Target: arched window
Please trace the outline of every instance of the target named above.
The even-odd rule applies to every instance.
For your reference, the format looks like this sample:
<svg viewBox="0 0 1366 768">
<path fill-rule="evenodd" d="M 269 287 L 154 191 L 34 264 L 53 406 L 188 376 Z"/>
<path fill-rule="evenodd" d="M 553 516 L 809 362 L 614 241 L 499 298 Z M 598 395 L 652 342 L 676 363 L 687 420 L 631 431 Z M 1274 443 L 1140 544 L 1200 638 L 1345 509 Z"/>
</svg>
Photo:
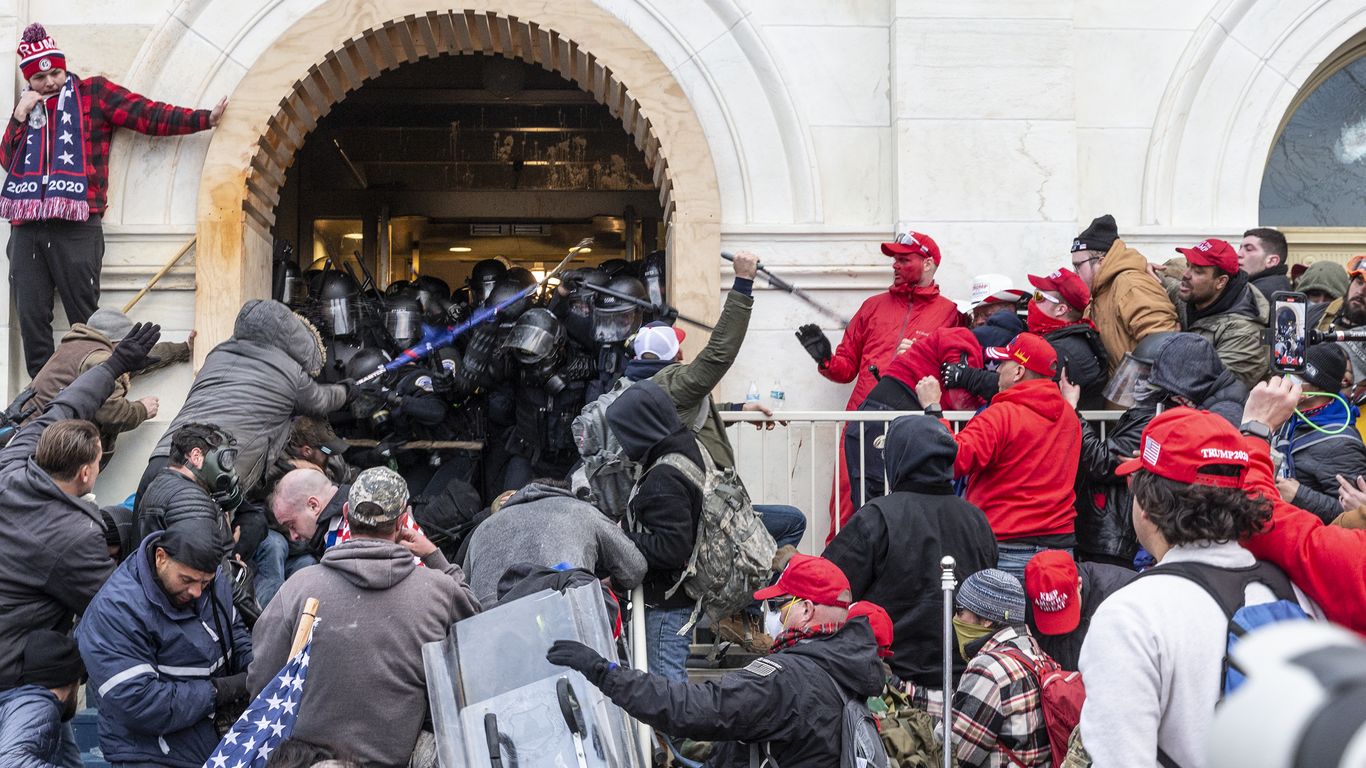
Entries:
<svg viewBox="0 0 1366 768">
<path fill-rule="evenodd" d="M 1339 56 L 1321 70 L 1326 73 L 1312 79 L 1292 110 L 1268 158 L 1260 193 L 1260 223 L 1265 226 L 1298 227 L 1366 227 L 1366 55 L 1359 46 L 1354 46 L 1351 55 Z"/>
</svg>

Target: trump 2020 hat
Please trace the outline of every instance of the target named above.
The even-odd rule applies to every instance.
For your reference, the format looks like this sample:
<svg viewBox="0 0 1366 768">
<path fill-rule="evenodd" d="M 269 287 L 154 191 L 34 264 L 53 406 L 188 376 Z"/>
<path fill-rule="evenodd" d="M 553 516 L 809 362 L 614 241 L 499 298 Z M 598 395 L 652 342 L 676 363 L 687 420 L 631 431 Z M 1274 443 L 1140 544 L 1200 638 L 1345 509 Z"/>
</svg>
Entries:
<svg viewBox="0 0 1366 768">
<path fill-rule="evenodd" d="M 1061 550 L 1044 550 L 1031 558 L 1025 569 L 1025 592 L 1031 606 L 1035 624 L 1039 632 L 1045 635 L 1058 635 L 1070 633 L 1077 628 L 1080 622 L 1080 601 L 1078 568 L 1071 555 Z"/>
<path fill-rule="evenodd" d="M 841 593 L 851 590 L 848 579 L 839 567 L 832 562 L 822 557 L 799 554 L 793 556 L 775 584 L 754 593 L 755 600 L 765 600 L 785 595 L 789 595 L 821 605 L 848 607 L 849 601 L 841 598 Z"/>
<path fill-rule="evenodd" d="M 37 74 L 55 69 L 66 70 L 66 61 L 64 53 L 40 23 L 32 23 L 24 29 L 17 50 L 19 65 L 24 78 L 28 79 Z"/>
<path fill-rule="evenodd" d="M 1057 353 L 1050 344 L 1040 336 L 1030 333 L 1019 333 L 1006 347 L 989 347 L 985 349 L 985 355 L 988 359 L 1015 362 L 1032 372 L 1045 377 L 1054 377 L 1057 372 Z"/>
<path fill-rule="evenodd" d="M 1176 248 L 1175 250 L 1183 254 L 1189 264 L 1197 266 L 1213 266 L 1228 274 L 1236 274 L 1239 270 L 1239 264 L 1236 250 L 1226 241 L 1215 238 L 1209 238 L 1190 248 Z"/>
<path fill-rule="evenodd" d="M 1180 483 L 1207 485 L 1226 488 L 1241 488 L 1251 458 L 1244 445 L 1242 435 L 1224 418 L 1210 412 L 1183 407 L 1166 410 L 1150 421 L 1141 434 L 1139 456 L 1121 463 L 1114 473 L 1119 476 L 1128 475 L 1140 469 Z M 1231 476 L 1200 471 L 1211 465 L 1222 465 L 1236 468 L 1237 472 Z"/>
</svg>

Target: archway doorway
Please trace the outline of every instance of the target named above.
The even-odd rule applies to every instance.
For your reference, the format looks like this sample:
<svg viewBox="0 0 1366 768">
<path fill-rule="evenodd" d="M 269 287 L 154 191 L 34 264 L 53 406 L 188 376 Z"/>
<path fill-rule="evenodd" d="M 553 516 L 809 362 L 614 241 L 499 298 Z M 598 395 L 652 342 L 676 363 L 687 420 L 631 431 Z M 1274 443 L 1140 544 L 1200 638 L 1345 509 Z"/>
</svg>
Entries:
<svg viewBox="0 0 1366 768">
<path fill-rule="evenodd" d="M 550 4 L 507 0 L 494 9 L 417 13 L 403 0 L 377 3 L 372 12 L 409 11 L 399 18 L 352 32 L 364 20 L 339 15 L 346 3 L 334 0 L 305 15 L 286 34 L 290 44 L 267 49 L 244 77 L 233 95 L 234 107 L 216 132 L 206 159 L 199 205 L 197 269 L 196 324 L 210 345 L 228 335 L 243 300 L 268 295 L 273 238 L 290 169 L 321 122 L 354 91 L 405 65 L 431 59 L 480 55 L 520 61 L 568 80 L 618 121 L 648 171 L 658 221 L 653 237 L 669 251 L 670 291 L 673 304 L 703 317 L 716 315 L 719 272 L 714 259 L 678 259 L 678 253 L 709 254 L 719 251 L 719 196 L 714 167 L 696 115 L 663 63 L 617 20 L 589 2 Z M 690 159 L 685 172 L 674 175 L 665 157 L 679 151 Z M 511 13 L 524 9 L 545 18 L 546 24 L 522 21 Z M 619 73 L 628 73 L 646 86 L 638 92 L 628 89 Z M 264 93 L 287 91 L 285 98 L 272 103 Z M 636 240 L 642 242 L 649 225 L 640 224 Z M 380 240 L 377 223 L 373 231 L 376 257 Z M 289 82 L 287 72 L 305 74 Z"/>
<path fill-rule="evenodd" d="M 667 225 L 648 159 L 606 106 L 555 73 L 504 56 L 448 55 L 402 65 L 364 84 L 318 120 L 286 172 L 270 231 L 278 246 L 289 243 L 301 267 L 320 266 L 329 258 L 375 277 L 379 287 L 420 274 L 436 277 L 455 287 L 464 284 L 474 263 L 492 257 L 539 273 L 560 260 L 570 246 L 588 237 L 594 242 L 575 266 L 599 264 L 610 259 L 637 260 L 667 240 Z"/>
</svg>

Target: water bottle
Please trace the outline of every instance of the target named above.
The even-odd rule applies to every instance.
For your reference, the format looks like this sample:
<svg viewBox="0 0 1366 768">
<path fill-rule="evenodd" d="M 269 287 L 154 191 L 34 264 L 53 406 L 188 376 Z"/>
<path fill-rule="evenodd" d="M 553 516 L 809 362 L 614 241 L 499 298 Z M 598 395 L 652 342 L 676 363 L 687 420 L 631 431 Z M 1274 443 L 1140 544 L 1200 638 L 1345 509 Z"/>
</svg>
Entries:
<svg viewBox="0 0 1366 768">
<path fill-rule="evenodd" d="M 780 380 L 775 380 L 771 386 L 769 396 L 771 402 L 770 406 L 773 411 L 777 411 L 782 410 L 785 404 L 785 391 Z"/>
<path fill-rule="evenodd" d="M 761 403 L 762 398 L 756 381 L 752 381 L 747 392 L 745 400 L 746 404 L 753 403 Z"/>
</svg>

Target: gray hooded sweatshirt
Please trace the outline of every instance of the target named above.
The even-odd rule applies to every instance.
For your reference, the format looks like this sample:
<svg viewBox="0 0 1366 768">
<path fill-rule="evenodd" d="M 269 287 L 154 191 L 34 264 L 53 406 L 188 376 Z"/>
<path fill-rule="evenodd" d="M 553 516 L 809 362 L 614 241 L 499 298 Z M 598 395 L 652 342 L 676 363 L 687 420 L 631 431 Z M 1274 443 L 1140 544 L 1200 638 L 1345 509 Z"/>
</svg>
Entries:
<svg viewBox="0 0 1366 768">
<path fill-rule="evenodd" d="M 545 485 L 532 484 L 523 488 L 507 501 L 502 508 L 474 531 L 464 564 L 474 593 L 483 605 L 490 606 L 497 602 L 497 586 L 506 569 L 514 563 L 529 563 L 550 567 L 563 563 L 593 572 L 599 577 L 610 576 L 618 587 L 629 590 L 640 584 L 647 567 L 645 558 L 622 530 L 594 506 L 577 498 L 569 491 Z"/>
<path fill-rule="evenodd" d="M 387 540 L 352 539 L 329 549 L 318 565 L 308 567 L 289 578 L 255 624 L 253 635 L 253 660 L 247 684 L 253 696 L 262 691 L 286 663 L 298 620 L 308 597 L 318 598 L 320 603 L 313 632 L 308 671 L 293 737 L 311 742 L 333 744 L 354 753 L 363 765 L 382 768 L 407 766 L 428 709 L 421 645 L 444 639 L 455 622 L 480 611 L 459 567 L 449 564 L 439 550 L 426 557 L 419 568 L 408 549 Z"/>
<path fill-rule="evenodd" d="M 185 423 L 210 423 L 228 431 L 238 442 L 237 472 L 245 494 L 259 482 L 270 457 L 276 456 L 287 440 L 294 414 L 323 417 L 342 406 L 346 398 L 346 387 L 316 383 L 313 378 L 322 370 L 323 358 L 321 342 L 316 329 L 282 303 L 271 300 L 254 300 L 244 303 L 235 323 L 233 336 L 210 351 L 187 396 L 185 403 L 152 453 L 155 458 L 170 455 L 171 435 Z"/>
</svg>

